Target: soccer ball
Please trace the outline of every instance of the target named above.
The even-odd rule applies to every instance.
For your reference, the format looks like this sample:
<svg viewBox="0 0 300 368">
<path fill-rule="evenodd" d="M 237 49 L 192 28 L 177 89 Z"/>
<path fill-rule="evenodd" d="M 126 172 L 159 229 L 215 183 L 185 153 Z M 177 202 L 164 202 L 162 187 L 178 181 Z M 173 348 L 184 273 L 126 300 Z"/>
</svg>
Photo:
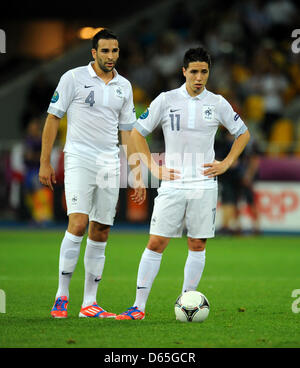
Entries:
<svg viewBox="0 0 300 368">
<path fill-rule="evenodd" d="M 209 311 L 210 306 L 208 301 L 204 294 L 200 292 L 196 291 L 187 291 L 178 297 L 175 303 L 175 312 L 176 320 L 183 322 L 202 322 L 208 317 Z"/>
</svg>

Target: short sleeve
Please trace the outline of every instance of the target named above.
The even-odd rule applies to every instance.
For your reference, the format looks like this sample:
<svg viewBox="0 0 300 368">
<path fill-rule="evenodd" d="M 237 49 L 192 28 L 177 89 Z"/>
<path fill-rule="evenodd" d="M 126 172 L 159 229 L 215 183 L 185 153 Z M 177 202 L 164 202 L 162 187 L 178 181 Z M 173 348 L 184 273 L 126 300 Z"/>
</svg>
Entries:
<svg viewBox="0 0 300 368">
<path fill-rule="evenodd" d="M 163 116 L 164 108 L 164 102 L 165 98 L 164 93 L 162 93 L 152 101 L 150 105 L 138 119 L 135 124 L 134 127 L 135 128 L 145 137 L 153 131 L 159 124 L 160 123 Z"/>
<path fill-rule="evenodd" d="M 219 109 L 218 113 L 219 117 L 219 121 L 223 126 L 227 128 L 229 132 L 237 138 L 239 135 L 244 133 L 247 129 L 246 125 L 245 124 L 238 113 L 235 112 L 230 104 L 226 99 L 221 96 L 220 95 L 221 100 L 219 105 Z"/>
<path fill-rule="evenodd" d="M 128 131 L 132 130 L 134 124 L 136 120 L 136 114 L 134 105 L 133 100 L 133 94 L 131 85 L 129 85 L 128 91 L 128 95 L 122 107 L 122 109 L 119 118 L 119 130 L 123 130 Z"/>
<path fill-rule="evenodd" d="M 50 102 L 47 112 L 52 114 L 60 118 L 62 118 L 66 112 L 68 108 L 74 97 L 75 89 L 75 79 L 72 71 L 71 70 L 63 74 L 53 95 Z"/>
</svg>

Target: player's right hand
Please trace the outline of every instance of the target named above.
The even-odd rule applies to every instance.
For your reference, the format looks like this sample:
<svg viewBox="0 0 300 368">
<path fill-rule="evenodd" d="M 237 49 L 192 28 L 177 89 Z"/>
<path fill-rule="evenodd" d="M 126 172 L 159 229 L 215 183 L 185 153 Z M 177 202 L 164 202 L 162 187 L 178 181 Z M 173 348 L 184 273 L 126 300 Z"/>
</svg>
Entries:
<svg viewBox="0 0 300 368">
<path fill-rule="evenodd" d="M 153 173 L 159 180 L 163 180 L 168 181 L 180 179 L 180 171 L 174 169 L 170 169 L 168 168 L 164 165 L 160 166 L 159 165 L 158 171 L 157 169 L 155 173 Z"/>
<path fill-rule="evenodd" d="M 51 165 L 52 164 L 41 164 L 40 166 L 39 175 L 39 179 L 40 183 L 48 187 L 53 191 L 53 184 L 56 184 L 56 180 L 55 171 Z"/>
<path fill-rule="evenodd" d="M 139 186 L 134 188 L 134 192 L 131 196 L 131 198 L 136 204 L 140 205 L 145 201 L 146 197 L 146 190 L 145 186 Z"/>
</svg>

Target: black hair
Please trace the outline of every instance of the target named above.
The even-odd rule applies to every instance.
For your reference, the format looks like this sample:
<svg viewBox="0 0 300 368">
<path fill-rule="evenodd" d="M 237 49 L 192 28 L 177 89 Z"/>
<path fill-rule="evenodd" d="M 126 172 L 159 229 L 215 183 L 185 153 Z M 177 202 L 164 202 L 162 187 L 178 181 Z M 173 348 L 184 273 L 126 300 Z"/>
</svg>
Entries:
<svg viewBox="0 0 300 368">
<path fill-rule="evenodd" d="M 210 55 L 205 48 L 201 46 L 201 47 L 196 48 L 192 48 L 186 51 L 185 56 L 184 54 L 183 65 L 185 69 L 187 69 L 189 65 L 190 62 L 197 62 L 195 61 L 205 62 L 208 64 L 209 70 L 211 67 L 211 59 Z"/>
<path fill-rule="evenodd" d="M 92 40 L 92 48 L 96 49 L 96 51 L 98 47 L 98 43 L 99 39 L 113 39 L 118 40 L 118 37 L 111 31 L 107 29 L 103 29 L 101 30 L 95 34 Z"/>
</svg>

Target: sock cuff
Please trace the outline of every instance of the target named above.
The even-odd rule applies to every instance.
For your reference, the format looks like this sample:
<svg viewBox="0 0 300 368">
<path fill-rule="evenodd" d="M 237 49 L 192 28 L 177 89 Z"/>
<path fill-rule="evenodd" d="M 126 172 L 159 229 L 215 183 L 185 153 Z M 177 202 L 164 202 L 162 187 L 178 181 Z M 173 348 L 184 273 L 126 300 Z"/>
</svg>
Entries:
<svg viewBox="0 0 300 368">
<path fill-rule="evenodd" d="M 106 248 L 107 242 L 100 242 L 92 240 L 89 238 L 87 238 L 87 245 L 90 245 L 94 247 L 103 248 L 104 250 L 105 246 Z"/>
<path fill-rule="evenodd" d="M 188 250 L 188 252 L 190 256 L 200 258 L 205 257 L 206 252 L 205 248 L 203 251 L 194 251 Z"/>
<path fill-rule="evenodd" d="M 83 236 L 77 236 L 73 234 L 69 233 L 71 232 L 66 231 L 65 233 L 65 237 L 66 237 L 70 240 L 77 243 L 81 243 L 81 242 L 83 238 Z"/>
<path fill-rule="evenodd" d="M 145 248 L 144 253 L 145 256 L 148 256 L 152 258 L 160 260 L 162 257 L 162 253 L 159 253 L 151 250 L 147 248 Z"/>
</svg>

